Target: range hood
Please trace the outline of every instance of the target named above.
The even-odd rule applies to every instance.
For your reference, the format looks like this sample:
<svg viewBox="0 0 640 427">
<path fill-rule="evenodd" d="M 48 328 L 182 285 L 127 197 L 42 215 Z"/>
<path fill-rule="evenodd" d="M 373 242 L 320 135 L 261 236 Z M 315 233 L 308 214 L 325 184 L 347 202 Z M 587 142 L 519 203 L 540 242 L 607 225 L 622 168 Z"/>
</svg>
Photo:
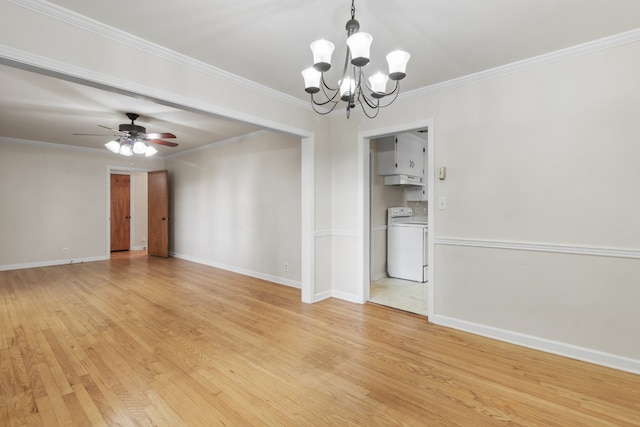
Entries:
<svg viewBox="0 0 640 427">
<path fill-rule="evenodd" d="M 397 175 L 390 175 L 384 176 L 384 185 L 401 186 L 424 186 L 422 177 L 410 175 L 399 174 Z"/>
</svg>

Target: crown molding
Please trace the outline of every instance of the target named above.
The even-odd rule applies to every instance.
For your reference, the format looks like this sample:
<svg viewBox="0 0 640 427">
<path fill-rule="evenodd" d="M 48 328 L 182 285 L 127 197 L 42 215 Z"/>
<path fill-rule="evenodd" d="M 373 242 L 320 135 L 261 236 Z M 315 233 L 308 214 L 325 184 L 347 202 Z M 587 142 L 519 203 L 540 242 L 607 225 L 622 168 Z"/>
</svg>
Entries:
<svg viewBox="0 0 640 427">
<path fill-rule="evenodd" d="M 215 77 L 228 82 L 281 100 L 295 106 L 307 109 L 312 109 L 308 102 L 236 75 L 161 46 L 105 24 L 43 0 L 6 0 L 9 2 L 55 19 L 100 35 L 178 64 Z M 421 97 L 437 91 L 451 89 L 512 73 L 541 66 L 625 44 L 640 41 L 640 28 L 599 39 L 523 60 L 442 82 L 398 94 L 400 99 Z M 337 109 L 327 115 L 332 118 L 345 114 L 346 109 Z"/>
<path fill-rule="evenodd" d="M 85 147 L 67 144 L 46 142 L 42 141 L 38 141 L 14 138 L 2 136 L 0 134 L 0 142 L 15 144 L 30 145 L 44 147 L 54 149 L 59 149 L 75 151 L 92 153 L 97 154 L 109 154 L 109 152 L 102 148 L 95 148 Z"/>
<path fill-rule="evenodd" d="M 91 153 L 100 155 L 113 157 L 115 154 L 103 148 L 98 148 L 86 147 L 74 145 L 31 140 L 7 137 L 0 135 L 0 142 L 36 146 L 58 150 L 66 150 L 80 152 Z M 159 153 L 153 157 L 155 158 L 164 160 L 171 156 L 175 156 L 175 154 L 167 155 L 160 155 Z M 128 157 L 134 159 L 146 158 L 138 156 Z M 118 168 L 122 168 L 122 166 L 117 166 Z"/>
<path fill-rule="evenodd" d="M 452 89 L 513 73 L 542 66 L 595 52 L 628 43 L 640 41 L 640 28 L 599 39 L 589 42 L 515 62 L 442 82 L 405 92 L 401 92 L 398 96 L 399 99 L 415 99 L 435 92 Z M 333 118 L 346 114 L 346 108 L 333 110 L 328 116 Z M 358 111 L 358 107 L 353 111 Z"/>
<path fill-rule="evenodd" d="M 455 88 L 517 72 L 546 65 L 610 48 L 629 43 L 640 41 L 640 28 L 599 39 L 563 49 L 493 68 L 428 86 L 399 94 L 398 98 L 411 98 L 423 96 L 438 91 Z"/>
<path fill-rule="evenodd" d="M 42 0 L 7 0 L 11 3 L 34 11 L 54 19 L 94 33 L 175 63 L 215 77 L 225 81 L 280 100 L 299 107 L 308 108 L 308 103 L 300 99 L 247 79 L 241 77 L 195 59 L 133 35 L 72 11 Z"/>
<path fill-rule="evenodd" d="M 164 160 L 179 157 L 197 152 L 204 151 L 212 148 L 230 144 L 250 138 L 252 138 L 261 135 L 267 132 L 264 130 L 258 130 L 247 134 L 230 138 L 224 140 L 218 141 L 193 148 L 181 151 L 176 153 L 168 154 L 162 157 Z"/>
</svg>

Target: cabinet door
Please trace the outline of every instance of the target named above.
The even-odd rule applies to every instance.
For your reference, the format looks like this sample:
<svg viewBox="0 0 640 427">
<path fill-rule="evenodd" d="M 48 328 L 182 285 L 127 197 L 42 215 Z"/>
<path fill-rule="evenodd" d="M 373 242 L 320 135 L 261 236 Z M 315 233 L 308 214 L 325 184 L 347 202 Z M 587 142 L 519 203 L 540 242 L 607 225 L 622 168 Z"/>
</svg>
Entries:
<svg viewBox="0 0 640 427">
<path fill-rule="evenodd" d="M 397 173 L 422 177 L 424 173 L 424 149 L 425 145 L 423 141 L 417 140 L 405 135 L 400 135 L 396 137 L 396 151 Z"/>
<path fill-rule="evenodd" d="M 393 175 L 397 174 L 396 159 L 396 140 L 395 136 L 378 139 L 377 146 L 378 168 L 378 175 Z"/>
<path fill-rule="evenodd" d="M 408 187 L 406 190 L 406 197 L 407 201 L 428 201 L 427 194 L 427 184 L 425 180 L 423 187 Z"/>
</svg>

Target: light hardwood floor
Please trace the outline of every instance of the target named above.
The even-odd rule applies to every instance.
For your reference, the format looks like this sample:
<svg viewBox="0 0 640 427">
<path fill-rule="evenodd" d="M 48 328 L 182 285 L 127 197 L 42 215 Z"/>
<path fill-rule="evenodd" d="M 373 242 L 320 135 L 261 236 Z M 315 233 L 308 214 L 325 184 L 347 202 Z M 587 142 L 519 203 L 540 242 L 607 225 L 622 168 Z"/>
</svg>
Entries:
<svg viewBox="0 0 640 427">
<path fill-rule="evenodd" d="M 0 272 L 0 426 L 57 425 L 280 426 L 450 426 L 532 425 L 543 426 L 609 426 L 640 425 L 640 376 L 579 362 L 432 325 L 424 317 L 371 304 L 359 305 L 332 299 L 309 305 L 300 302 L 300 291 L 182 260 L 115 254 L 111 261 Z"/>
</svg>

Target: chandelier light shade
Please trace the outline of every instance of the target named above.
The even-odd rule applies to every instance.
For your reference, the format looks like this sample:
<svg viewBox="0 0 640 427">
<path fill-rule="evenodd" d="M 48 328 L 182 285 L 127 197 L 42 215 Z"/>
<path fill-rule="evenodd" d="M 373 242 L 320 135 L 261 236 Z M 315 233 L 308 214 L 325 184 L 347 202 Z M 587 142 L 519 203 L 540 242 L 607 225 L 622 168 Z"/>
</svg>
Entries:
<svg viewBox="0 0 640 427">
<path fill-rule="evenodd" d="M 347 34 L 347 51 L 341 79 L 337 82 L 337 87 L 328 85 L 325 79 L 325 73 L 331 69 L 331 57 L 336 46 L 329 41 L 322 39 L 314 41 L 310 46 L 313 56 L 314 65 L 302 71 L 305 85 L 305 91 L 310 94 L 312 107 L 318 114 L 327 114 L 334 110 L 340 101 L 346 102 L 347 119 L 351 110 L 359 104 L 367 117 L 372 118 L 376 117 L 380 108 L 388 106 L 396 99 L 399 92 L 399 81 L 406 77 L 406 67 L 410 57 L 409 53 L 399 50 L 389 53 L 386 58 L 390 72 L 386 75 L 379 72 L 365 80 L 363 69 L 370 61 L 370 49 L 373 39 L 369 33 L 359 32 L 360 27 L 359 23 L 355 18 L 355 0 L 352 0 L 351 11 L 351 18 L 345 26 Z M 389 79 L 395 83 L 392 90 L 387 93 L 387 86 Z M 319 110 L 316 106 L 327 107 Z"/>
<path fill-rule="evenodd" d="M 360 67 L 367 65 L 369 62 L 370 52 L 370 48 L 373 38 L 369 33 L 359 32 L 348 37 L 347 44 L 352 57 L 351 64 Z"/>
<path fill-rule="evenodd" d="M 305 88 L 306 92 L 313 94 L 319 92 L 321 83 L 322 73 L 314 68 L 312 67 L 306 69 L 302 72 L 305 83 Z"/>
<path fill-rule="evenodd" d="M 389 67 L 389 78 L 393 80 L 399 80 L 403 79 L 406 75 L 406 67 L 410 57 L 409 53 L 403 51 L 397 50 L 388 54 L 386 57 Z"/>
<path fill-rule="evenodd" d="M 331 57 L 333 52 L 335 48 L 335 45 L 329 41 L 322 39 L 313 42 L 310 46 L 313 54 L 314 64 L 314 68 L 321 72 L 329 70 L 331 67 Z"/>
</svg>

